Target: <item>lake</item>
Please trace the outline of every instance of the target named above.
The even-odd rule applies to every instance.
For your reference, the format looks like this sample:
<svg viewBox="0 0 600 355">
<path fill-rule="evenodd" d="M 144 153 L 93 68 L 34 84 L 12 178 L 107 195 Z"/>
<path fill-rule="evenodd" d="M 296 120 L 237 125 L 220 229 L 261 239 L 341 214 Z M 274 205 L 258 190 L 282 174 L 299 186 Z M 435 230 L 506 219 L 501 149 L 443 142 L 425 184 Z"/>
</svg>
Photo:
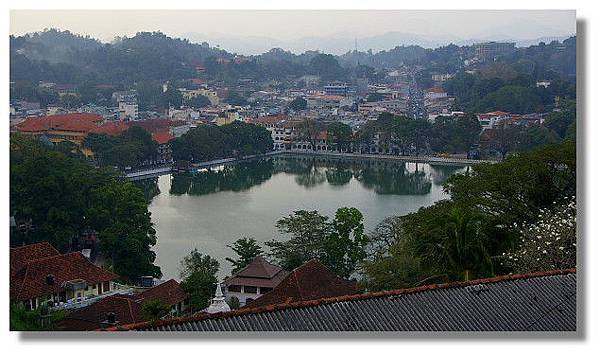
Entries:
<svg viewBox="0 0 600 355">
<path fill-rule="evenodd" d="M 178 268 L 180 260 L 194 248 L 219 260 L 221 267 L 220 276 L 229 275 L 232 266 L 224 258 L 234 256 L 233 251 L 226 247 L 242 237 L 252 237 L 262 242 L 275 238 L 287 238 L 276 230 L 275 223 L 295 210 L 318 210 L 321 214 L 332 216 L 339 207 L 356 207 L 363 213 L 366 232 L 370 231 L 380 222 L 387 217 L 407 214 L 446 197 L 442 185 L 450 175 L 464 171 L 466 167 L 387 161 L 342 160 L 333 158 L 304 156 L 292 157 L 287 156 L 267 158 L 218 167 L 192 174 L 173 174 L 136 182 L 151 201 L 149 208 L 159 241 L 154 248 L 157 255 L 156 264 L 162 268 L 164 278 L 179 278 Z"/>
</svg>

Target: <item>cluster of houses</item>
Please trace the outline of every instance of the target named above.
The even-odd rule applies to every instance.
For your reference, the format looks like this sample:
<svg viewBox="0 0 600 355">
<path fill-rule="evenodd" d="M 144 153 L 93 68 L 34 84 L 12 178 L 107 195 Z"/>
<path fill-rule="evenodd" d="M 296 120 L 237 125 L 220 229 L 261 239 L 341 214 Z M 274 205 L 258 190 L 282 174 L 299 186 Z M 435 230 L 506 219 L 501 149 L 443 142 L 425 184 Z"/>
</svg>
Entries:
<svg viewBox="0 0 600 355">
<path fill-rule="evenodd" d="M 150 132 L 154 141 L 158 144 L 157 153 L 155 161 L 145 162 L 149 165 L 172 163 L 170 141 L 188 131 L 191 127 L 183 121 L 158 119 L 152 120 L 126 121 L 106 121 L 99 115 L 91 113 L 70 113 L 66 114 L 29 118 L 12 127 L 11 131 L 38 138 L 52 143 L 69 142 L 77 145 L 86 157 L 93 157 L 93 152 L 82 144 L 88 135 L 93 133 L 117 136 L 133 126 L 139 126 Z"/>
<path fill-rule="evenodd" d="M 95 330 L 147 321 L 143 306 L 151 301 L 158 301 L 170 311 L 161 319 L 170 319 L 178 316 L 210 314 L 228 312 L 238 306 L 244 309 L 331 297 L 356 294 L 358 290 L 355 283 L 339 278 L 316 260 L 312 260 L 291 271 L 287 271 L 269 262 L 260 255 L 238 272 L 224 279 L 223 283 L 218 285 L 209 307 L 201 310 L 194 310 L 190 304 L 189 297 L 178 282 L 172 279 L 167 281 L 156 281 L 140 286 L 123 285 L 119 281 L 119 275 L 94 264 L 90 259 L 80 252 L 62 254 L 48 243 L 43 242 L 10 249 L 10 302 L 22 304 L 26 310 L 44 309 L 44 315 L 57 310 L 65 311 L 67 315 L 56 324 L 57 330 Z"/>
</svg>

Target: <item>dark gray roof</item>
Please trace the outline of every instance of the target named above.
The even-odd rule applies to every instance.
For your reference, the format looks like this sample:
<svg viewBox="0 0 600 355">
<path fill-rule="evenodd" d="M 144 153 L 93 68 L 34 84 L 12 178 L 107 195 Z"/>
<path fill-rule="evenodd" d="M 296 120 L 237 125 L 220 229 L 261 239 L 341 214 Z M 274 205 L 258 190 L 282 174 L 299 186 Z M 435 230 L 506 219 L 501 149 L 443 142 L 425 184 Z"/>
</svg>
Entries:
<svg viewBox="0 0 600 355">
<path fill-rule="evenodd" d="M 368 294 L 344 296 L 333 298 L 278 305 L 248 310 L 243 309 L 221 314 L 206 315 L 151 323 L 143 323 L 115 330 L 176 331 L 576 331 L 576 274 L 574 269 L 522 275 L 514 275 L 468 282 L 426 286 L 412 289 L 390 291 Z"/>
</svg>

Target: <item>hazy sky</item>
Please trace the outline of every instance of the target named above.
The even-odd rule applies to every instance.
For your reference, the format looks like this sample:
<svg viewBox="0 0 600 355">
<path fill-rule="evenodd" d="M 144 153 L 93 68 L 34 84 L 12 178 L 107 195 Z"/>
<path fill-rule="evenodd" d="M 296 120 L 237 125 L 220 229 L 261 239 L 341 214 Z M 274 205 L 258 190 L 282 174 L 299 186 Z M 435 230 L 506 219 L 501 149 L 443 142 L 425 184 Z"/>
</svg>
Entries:
<svg viewBox="0 0 600 355">
<path fill-rule="evenodd" d="M 515 39 L 531 39 L 539 37 L 575 34 L 575 12 L 559 10 L 529 11 L 520 10 L 508 11 L 458 11 L 372 10 L 316 11 L 297 10 L 279 11 L 200 10 L 185 11 L 181 10 L 78 10 L 74 11 L 56 10 L 12 10 L 10 16 L 10 33 L 19 35 L 52 27 L 69 30 L 79 34 L 86 34 L 104 41 L 110 40 L 116 36 L 130 36 L 140 31 L 161 31 L 170 36 L 180 36 L 186 33 L 217 34 L 232 36 L 262 36 L 282 40 L 295 40 L 303 37 L 340 35 L 358 37 L 377 35 L 389 32 L 399 32 L 435 36 L 448 36 L 468 39 L 495 36 L 503 36 Z"/>
</svg>

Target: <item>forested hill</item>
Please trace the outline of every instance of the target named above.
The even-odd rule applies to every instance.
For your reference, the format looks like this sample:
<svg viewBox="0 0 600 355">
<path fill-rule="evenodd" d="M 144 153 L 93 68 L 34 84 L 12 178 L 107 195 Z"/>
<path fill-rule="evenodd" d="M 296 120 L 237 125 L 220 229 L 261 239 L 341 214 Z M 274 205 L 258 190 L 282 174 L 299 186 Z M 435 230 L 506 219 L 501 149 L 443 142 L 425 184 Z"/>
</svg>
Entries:
<svg viewBox="0 0 600 355">
<path fill-rule="evenodd" d="M 418 46 L 398 46 L 389 50 L 375 53 L 371 51 L 362 52 L 352 51 L 337 57 L 312 50 L 299 55 L 280 49 L 273 49 L 261 55 L 245 57 L 240 61 L 233 60 L 236 55 L 203 42 L 199 44 L 184 39 L 172 38 L 160 32 L 141 32 L 130 38 L 116 38 L 112 43 L 103 43 L 93 38 L 79 36 L 68 31 L 50 30 L 18 37 L 10 36 L 11 81 L 26 81 L 35 82 L 42 80 L 63 83 L 81 84 L 85 82 L 97 82 L 107 84 L 129 84 L 139 81 L 159 81 L 185 79 L 196 76 L 196 66 L 205 66 L 208 77 L 233 82 L 241 77 L 263 80 L 274 79 L 279 80 L 309 74 L 321 75 L 326 80 L 346 80 L 369 67 L 373 72 L 385 68 L 392 68 L 403 64 L 420 65 L 429 71 L 454 72 L 459 71 L 464 60 L 473 54 L 472 47 L 451 45 L 429 50 Z M 543 78 L 549 71 L 560 77 L 575 76 L 575 36 L 562 42 L 557 41 L 519 49 L 514 54 L 498 59 L 515 66 L 517 70 L 536 71 L 533 76 Z"/>
</svg>

